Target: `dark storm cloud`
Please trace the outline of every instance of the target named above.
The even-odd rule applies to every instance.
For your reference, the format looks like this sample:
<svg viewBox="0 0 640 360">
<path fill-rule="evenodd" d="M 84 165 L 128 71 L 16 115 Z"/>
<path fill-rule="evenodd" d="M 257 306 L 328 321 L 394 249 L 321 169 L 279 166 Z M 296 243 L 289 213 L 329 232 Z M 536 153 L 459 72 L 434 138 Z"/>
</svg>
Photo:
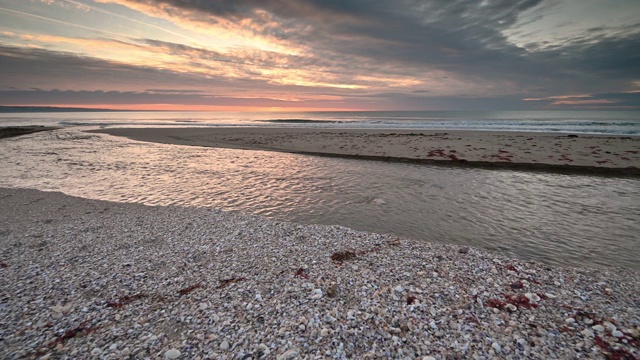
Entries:
<svg viewBox="0 0 640 360">
<path fill-rule="evenodd" d="M 573 43 L 563 47 L 542 52 L 538 55 L 543 61 L 560 66 L 568 71 L 578 71 L 586 75 L 592 74 L 625 79 L 640 79 L 640 32 L 620 36 L 610 37 L 605 35 Z"/>
<path fill-rule="evenodd" d="M 506 43 L 501 31 L 515 23 L 520 13 L 539 4 L 542 0 L 507 0 L 482 2 L 474 0 L 458 1 L 363 1 L 355 0 L 333 1 L 308 0 L 290 1 L 279 0 L 271 1 L 240 0 L 236 1 L 160 0 L 142 0 L 138 2 L 150 4 L 164 3 L 180 9 L 196 10 L 220 17 L 232 17 L 252 20 L 259 24 L 262 20 L 256 10 L 264 10 L 280 18 L 279 27 L 282 31 L 274 32 L 268 27 L 263 35 L 293 39 L 310 45 L 313 49 L 366 56 L 378 59 L 411 61 L 420 64 L 452 64 L 474 61 L 499 59 L 503 52 L 520 54 L 521 50 Z M 467 55 L 474 55 L 472 60 Z M 285 30 L 301 30 L 296 32 Z"/>
<path fill-rule="evenodd" d="M 332 1 L 310 0 L 288 1 L 283 0 L 269 1 L 247 0 L 222 1 L 184 0 L 143 0 L 139 2 L 168 4 L 178 9 L 194 10 L 216 16 L 261 21 L 255 10 L 264 10 L 281 19 L 279 27 L 285 31 L 275 32 L 268 28 L 263 35 L 293 39 L 310 47 L 318 58 L 344 57 L 346 61 L 358 59 L 358 64 L 383 71 L 398 72 L 400 67 L 407 72 L 424 68 L 444 70 L 477 81 L 487 81 L 498 79 L 517 82 L 525 89 L 552 88 L 561 93 L 585 88 L 589 91 L 597 91 L 599 87 L 612 88 L 629 85 L 629 80 L 640 77 L 640 34 L 630 29 L 626 36 L 609 37 L 604 27 L 593 28 L 588 32 L 592 36 L 572 39 L 571 43 L 546 50 L 529 52 L 509 42 L 502 31 L 514 25 L 522 12 L 538 7 L 548 6 L 552 2 L 539 0 L 501 0 L 487 1 L 465 0 L 399 1 L 375 1 L 353 0 Z M 299 32 L 285 30 L 306 29 Z M 303 25 L 312 24 L 312 30 Z"/>
</svg>

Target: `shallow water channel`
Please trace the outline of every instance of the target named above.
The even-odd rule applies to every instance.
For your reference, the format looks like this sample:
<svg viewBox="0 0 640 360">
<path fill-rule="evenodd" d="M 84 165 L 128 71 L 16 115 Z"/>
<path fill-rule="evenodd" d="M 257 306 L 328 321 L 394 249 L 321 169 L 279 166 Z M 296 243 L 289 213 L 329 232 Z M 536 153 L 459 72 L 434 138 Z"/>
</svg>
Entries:
<svg viewBox="0 0 640 360">
<path fill-rule="evenodd" d="M 437 242 L 464 244 L 494 250 L 507 255 L 565 266 L 619 266 L 640 269 L 640 179 L 514 171 L 456 168 L 310 156 L 270 152 L 179 146 L 139 142 L 107 135 L 82 133 L 75 128 L 2 140 L 0 144 L 0 187 L 23 187 L 62 192 L 80 197 L 155 205 L 212 206 L 226 210 L 258 214 L 276 219 L 304 223 L 336 224 L 367 231 L 389 233 Z"/>
</svg>

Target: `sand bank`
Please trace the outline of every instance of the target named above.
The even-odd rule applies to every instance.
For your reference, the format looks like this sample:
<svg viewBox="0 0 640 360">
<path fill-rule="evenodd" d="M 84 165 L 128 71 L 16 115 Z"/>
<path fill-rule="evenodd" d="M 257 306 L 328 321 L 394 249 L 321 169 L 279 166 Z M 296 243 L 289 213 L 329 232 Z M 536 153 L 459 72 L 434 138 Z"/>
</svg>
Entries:
<svg viewBox="0 0 640 360">
<path fill-rule="evenodd" d="M 357 231 L 335 226 L 304 226 L 211 209 L 147 206 L 81 199 L 57 193 L 0 188 L 0 357 L 4 359 L 31 358 L 205 358 L 216 359 L 407 358 L 573 358 L 630 358 L 640 356 L 640 273 L 622 269 L 556 268 L 533 262 L 508 259 L 479 249 L 437 244 Z"/>
<path fill-rule="evenodd" d="M 565 135 L 544 133 L 488 132 L 466 131 L 425 131 L 277 128 L 114 128 L 97 130 L 98 132 L 127 137 L 137 140 L 175 144 L 291 152 L 317 155 L 351 157 L 393 161 L 404 161 L 448 165 L 492 167 L 570 172 L 640 175 L 640 137 L 593 135 Z"/>
<path fill-rule="evenodd" d="M 33 126 L 20 126 L 0 127 L 0 139 L 5 138 L 12 137 L 29 134 L 42 131 L 46 131 L 58 129 L 58 127 L 52 127 L 32 125 Z"/>
</svg>

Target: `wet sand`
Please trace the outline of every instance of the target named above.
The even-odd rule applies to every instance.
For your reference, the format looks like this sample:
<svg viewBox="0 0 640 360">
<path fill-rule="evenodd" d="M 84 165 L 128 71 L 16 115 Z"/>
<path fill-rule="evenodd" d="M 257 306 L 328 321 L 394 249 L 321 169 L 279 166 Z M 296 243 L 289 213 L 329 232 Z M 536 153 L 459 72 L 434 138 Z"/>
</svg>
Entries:
<svg viewBox="0 0 640 360">
<path fill-rule="evenodd" d="M 535 170 L 575 173 L 589 173 L 640 176 L 640 137 L 597 135 L 582 135 L 542 133 L 460 131 L 422 131 L 343 129 L 271 128 L 110 128 L 93 131 L 144 141 L 185 145 L 276 151 L 328 156 L 353 157 L 366 159 L 426 163 L 440 165 Z"/>
<path fill-rule="evenodd" d="M 42 131 L 48 131 L 58 129 L 57 127 L 53 127 L 41 126 L 34 125 L 32 126 L 20 126 L 0 127 L 0 139 L 18 136 L 29 134 Z"/>
</svg>

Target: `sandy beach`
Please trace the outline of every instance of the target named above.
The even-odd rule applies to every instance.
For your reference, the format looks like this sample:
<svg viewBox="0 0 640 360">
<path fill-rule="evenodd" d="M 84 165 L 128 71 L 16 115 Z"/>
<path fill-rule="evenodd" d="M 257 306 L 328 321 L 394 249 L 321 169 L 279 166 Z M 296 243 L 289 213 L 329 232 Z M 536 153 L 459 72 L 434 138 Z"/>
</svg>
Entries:
<svg viewBox="0 0 640 360">
<path fill-rule="evenodd" d="M 538 133 L 459 131 L 419 131 L 339 129 L 267 128 L 109 128 L 95 131 L 138 140 L 185 145 L 280 151 L 319 155 L 351 157 L 392 161 L 405 161 L 448 165 L 490 167 L 568 172 L 635 175 L 640 175 L 640 137 L 596 135 L 575 135 Z"/>
<path fill-rule="evenodd" d="M 449 358 L 631 358 L 640 356 L 640 284 L 638 272 L 622 269 L 560 268 L 505 258 L 474 248 L 420 242 L 393 236 L 359 232 L 336 226 L 305 226 L 205 208 L 157 207 L 90 200 L 32 190 L 0 189 L 1 206 L 0 240 L 1 336 L 0 357 L 7 359 L 30 358 L 166 358 L 239 359 L 390 358 L 444 359 Z"/>
</svg>

